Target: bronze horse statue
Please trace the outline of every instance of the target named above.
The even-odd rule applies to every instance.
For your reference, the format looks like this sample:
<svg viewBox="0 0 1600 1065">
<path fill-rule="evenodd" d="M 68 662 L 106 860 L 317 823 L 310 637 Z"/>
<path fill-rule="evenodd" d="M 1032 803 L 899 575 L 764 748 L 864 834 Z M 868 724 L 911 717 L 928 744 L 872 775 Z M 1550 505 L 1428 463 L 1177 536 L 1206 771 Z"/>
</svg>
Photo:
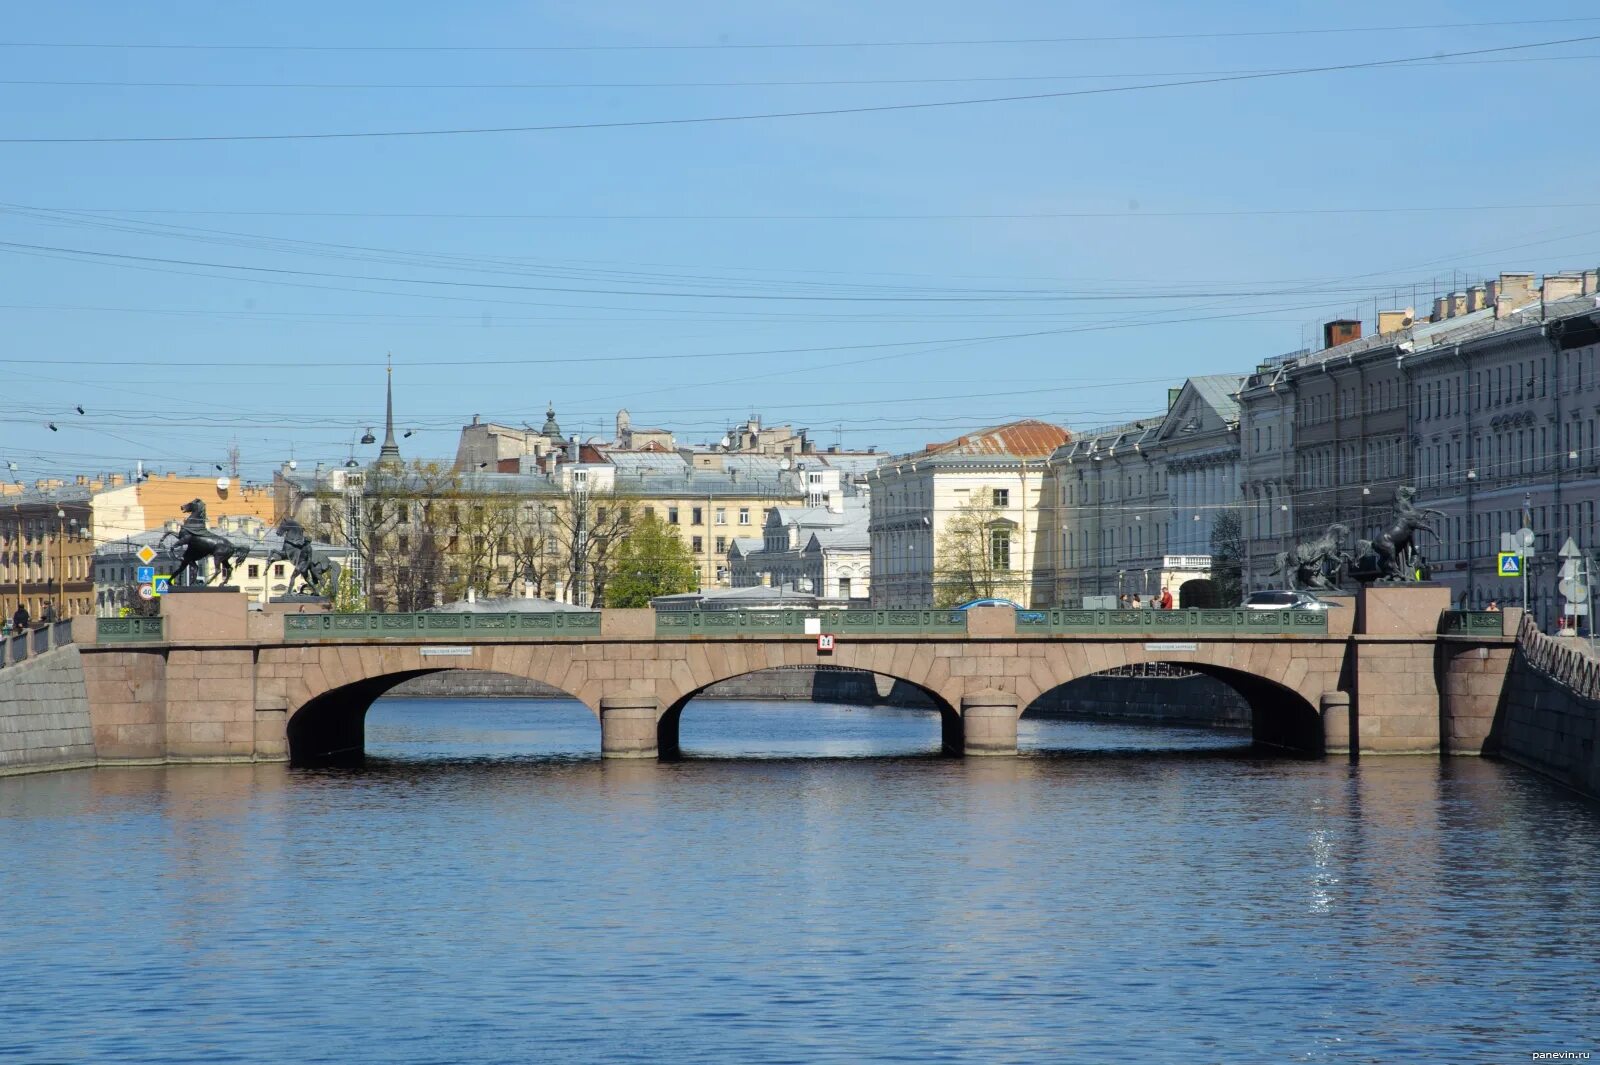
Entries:
<svg viewBox="0 0 1600 1065">
<path fill-rule="evenodd" d="M 288 561 L 293 562 L 293 569 L 287 585 L 287 593 L 296 594 L 297 583 L 302 594 L 318 594 L 326 577 L 335 569 L 331 562 L 316 557 L 312 543 L 302 526 L 292 518 L 285 518 L 278 531 L 283 538 L 283 546 L 272 550 L 267 562 Z"/>
<path fill-rule="evenodd" d="M 1323 537 L 1297 544 L 1292 551 L 1277 553 L 1276 565 L 1271 575 L 1285 574 L 1291 590 L 1333 590 L 1337 588 L 1340 575 L 1351 560 L 1351 555 L 1342 547 L 1350 532 L 1347 526 L 1337 523 L 1329 526 Z"/>
<path fill-rule="evenodd" d="M 1395 512 L 1392 524 L 1373 540 L 1358 540 L 1357 555 L 1363 558 L 1370 557 L 1376 561 L 1379 579 L 1391 581 L 1409 581 L 1415 579 L 1418 555 L 1415 544 L 1416 534 L 1424 532 L 1437 536 L 1427 522 L 1431 516 L 1443 517 L 1445 512 L 1416 506 L 1413 501 L 1417 491 L 1414 486 L 1398 486 L 1395 495 Z"/>
<path fill-rule="evenodd" d="M 200 578 L 199 564 L 209 557 L 214 563 L 213 578 L 218 585 L 226 585 L 231 578 L 236 565 L 248 555 L 249 549 L 235 544 L 220 534 L 208 529 L 206 507 L 203 501 L 197 498 L 179 508 L 188 515 L 178 532 L 166 532 L 158 543 L 164 546 L 170 536 L 182 553 L 172 578 L 177 582 L 186 575 Z M 212 581 L 202 580 L 201 584 L 208 584 Z"/>
</svg>

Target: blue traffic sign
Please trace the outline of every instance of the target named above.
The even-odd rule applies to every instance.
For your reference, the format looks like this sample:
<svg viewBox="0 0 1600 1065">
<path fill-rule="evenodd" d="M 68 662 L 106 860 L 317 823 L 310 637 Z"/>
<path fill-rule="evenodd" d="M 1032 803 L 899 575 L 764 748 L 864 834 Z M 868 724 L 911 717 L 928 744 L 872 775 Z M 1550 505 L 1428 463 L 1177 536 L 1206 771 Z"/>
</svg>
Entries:
<svg viewBox="0 0 1600 1065">
<path fill-rule="evenodd" d="M 155 568 L 152 566 L 138 566 L 136 572 L 136 577 L 137 583 L 145 584 L 152 583 L 155 578 Z"/>
<path fill-rule="evenodd" d="M 162 596 L 166 594 L 170 591 L 170 575 L 156 575 L 153 584 L 153 592 L 155 596 Z"/>
<path fill-rule="evenodd" d="M 1500 552 L 1497 557 L 1497 571 L 1499 576 L 1512 578 L 1521 577 L 1523 572 L 1522 565 L 1523 560 L 1521 555 L 1513 552 Z"/>
</svg>

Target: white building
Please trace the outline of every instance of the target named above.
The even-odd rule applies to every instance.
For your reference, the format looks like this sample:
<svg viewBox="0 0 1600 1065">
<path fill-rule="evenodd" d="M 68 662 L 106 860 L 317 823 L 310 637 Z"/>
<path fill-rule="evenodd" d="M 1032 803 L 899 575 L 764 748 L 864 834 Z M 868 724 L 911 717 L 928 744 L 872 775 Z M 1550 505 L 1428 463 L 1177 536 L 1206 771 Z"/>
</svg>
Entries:
<svg viewBox="0 0 1600 1065">
<path fill-rule="evenodd" d="M 868 499 L 864 496 L 832 495 L 826 505 L 803 507 L 780 507 L 769 510 L 762 541 L 753 551 L 748 541 L 738 540 L 728 554 L 733 587 L 790 587 L 817 595 L 820 599 L 845 603 L 869 600 L 871 571 Z"/>
<path fill-rule="evenodd" d="M 951 520 L 980 512 L 987 523 L 985 548 L 994 571 L 1006 576 L 1004 596 L 1032 606 L 1042 522 L 1041 497 L 1049 454 L 1071 438 L 1066 428 L 1030 419 L 984 429 L 904 456 L 886 460 L 870 474 L 871 603 L 877 607 L 924 607 L 962 597 L 951 578 Z"/>
</svg>

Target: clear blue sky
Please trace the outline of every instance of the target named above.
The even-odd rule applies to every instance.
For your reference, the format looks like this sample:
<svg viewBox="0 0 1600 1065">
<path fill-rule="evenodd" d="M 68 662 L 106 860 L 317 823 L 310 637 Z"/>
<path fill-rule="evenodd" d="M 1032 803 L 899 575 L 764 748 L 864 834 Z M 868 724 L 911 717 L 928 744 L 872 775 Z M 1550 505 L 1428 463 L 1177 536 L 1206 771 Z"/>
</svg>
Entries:
<svg viewBox="0 0 1600 1065">
<path fill-rule="evenodd" d="M 1600 262 L 1600 203 L 1592 103 L 1600 39 L 1424 64 L 964 106 L 706 123 L 416 137 L 56 143 L 29 138 L 195 137 L 572 125 L 823 110 L 1123 87 L 1237 72 L 1360 63 L 1600 35 L 1592 4 L 1232 4 L 1203 17 L 1192 4 L 876 2 L 623 3 L 164 5 L 34 5 L 10 10 L 0 44 L 114 45 L 91 48 L 0 47 L 0 359 L 0 478 L 156 467 L 209 470 L 236 439 L 248 478 L 262 478 L 282 459 L 342 461 L 368 424 L 381 428 L 384 354 L 392 352 L 406 455 L 450 457 L 458 427 L 472 417 L 538 424 L 552 399 L 568 432 L 607 433 L 617 407 L 701 441 L 752 412 L 810 427 L 823 442 L 901 450 L 1009 417 L 1036 416 L 1083 428 L 1158 409 L 1183 375 L 1240 370 L 1304 343 L 1321 320 L 1411 301 L 1502 269 L 1570 269 Z M 1145 39 L 907 46 L 908 42 L 1120 37 Z M 666 48 L 662 46 L 844 43 L 881 46 L 832 48 Z M 128 45 L 285 45 L 300 49 L 132 48 Z"/>
</svg>

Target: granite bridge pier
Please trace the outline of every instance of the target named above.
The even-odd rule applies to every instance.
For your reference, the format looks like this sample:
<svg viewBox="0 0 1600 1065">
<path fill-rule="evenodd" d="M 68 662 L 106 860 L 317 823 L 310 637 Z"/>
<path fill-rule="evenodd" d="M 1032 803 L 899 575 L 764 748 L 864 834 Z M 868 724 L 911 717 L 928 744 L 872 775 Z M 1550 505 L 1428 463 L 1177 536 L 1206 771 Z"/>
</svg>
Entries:
<svg viewBox="0 0 1600 1065">
<path fill-rule="evenodd" d="M 1329 611 L 1156 610 L 1049 610 L 1020 616 L 1005 606 L 968 610 L 751 611 L 672 614 L 641 610 L 524 614 L 327 614 L 248 610 L 243 596 L 226 592 L 172 595 L 158 618 L 76 619 L 70 651 L 81 674 L 95 764 L 227 761 L 350 762 L 362 758 L 366 710 L 386 691 L 408 679 L 455 668 L 490 671 L 542 682 L 571 694 L 598 716 L 602 755 L 612 759 L 676 755 L 679 718 L 686 704 L 714 683 L 773 667 L 826 664 L 869 671 L 922 689 L 941 715 L 944 750 L 955 755 L 1015 755 L 1018 718 L 1041 694 L 1116 666 L 1157 662 L 1177 663 L 1232 685 L 1250 704 L 1256 742 L 1316 754 L 1479 753 L 1490 733 L 1516 642 L 1518 612 L 1475 614 L 1450 611 L 1446 589 L 1424 586 L 1370 587 Z M 832 651 L 819 649 L 818 632 L 834 636 Z"/>
</svg>

